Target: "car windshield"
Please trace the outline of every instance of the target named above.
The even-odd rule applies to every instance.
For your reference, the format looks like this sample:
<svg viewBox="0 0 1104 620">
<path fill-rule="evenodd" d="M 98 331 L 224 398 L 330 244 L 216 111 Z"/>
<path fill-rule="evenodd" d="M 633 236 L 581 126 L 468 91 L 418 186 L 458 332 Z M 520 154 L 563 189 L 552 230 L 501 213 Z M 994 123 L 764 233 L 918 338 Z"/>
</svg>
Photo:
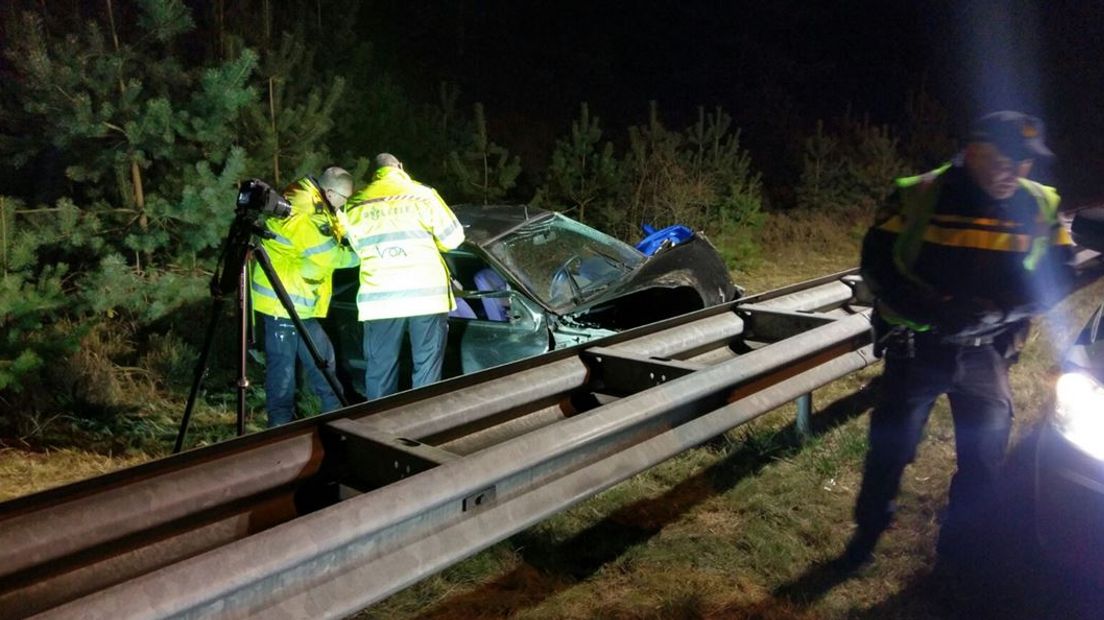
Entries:
<svg viewBox="0 0 1104 620">
<path fill-rule="evenodd" d="M 556 309 L 568 308 L 586 301 L 629 273 L 645 260 L 642 254 L 629 245 L 559 214 L 528 223 L 492 243 L 488 250 L 511 271 L 535 295 L 550 307 Z"/>
</svg>

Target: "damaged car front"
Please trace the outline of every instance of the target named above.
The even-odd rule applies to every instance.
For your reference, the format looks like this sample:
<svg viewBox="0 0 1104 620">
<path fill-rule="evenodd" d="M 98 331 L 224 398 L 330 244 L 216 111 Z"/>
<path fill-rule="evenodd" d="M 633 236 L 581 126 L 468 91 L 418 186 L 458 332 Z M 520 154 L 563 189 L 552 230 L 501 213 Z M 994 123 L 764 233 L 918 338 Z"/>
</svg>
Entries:
<svg viewBox="0 0 1104 620">
<path fill-rule="evenodd" d="M 452 208 L 465 229 L 465 244 L 444 255 L 456 291 L 457 309 L 449 315 L 449 336 L 445 362 L 445 377 L 473 372 L 587 341 L 731 300 L 741 293 L 731 280 L 723 260 L 709 240 L 699 233 L 659 244 L 651 255 L 560 213 L 524 206 L 460 205 Z M 352 357 L 349 371 L 355 374 L 363 362 L 359 353 L 358 331 L 346 328 L 351 319 L 355 323 L 355 305 L 338 299 L 334 305 L 343 352 Z"/>
</svg>

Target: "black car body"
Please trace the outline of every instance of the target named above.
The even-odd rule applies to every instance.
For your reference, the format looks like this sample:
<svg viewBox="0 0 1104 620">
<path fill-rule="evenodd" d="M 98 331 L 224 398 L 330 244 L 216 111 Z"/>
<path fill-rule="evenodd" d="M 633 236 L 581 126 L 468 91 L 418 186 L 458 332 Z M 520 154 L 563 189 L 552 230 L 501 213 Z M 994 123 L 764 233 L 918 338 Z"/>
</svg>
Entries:
<svg viewBox="0 0 1104 620">
<path fill-rule="evenodd" d="M 458 309 L 449 316 L 449 336 L 444 373 L 446 377 L 473 372 L 593 339 L 730 300 L 739 295 L 718 252 L 700 232 L 679 243 L 664 246 L 650 256 L 625 243 L 556 212 L 525 206 L 460 205 L 452 208 L 465 229 L 465 243 L 444 256 L 457 292 Z M 356 270 L 338 274 L 329 324 L 346 378 L 356 387 L 361 386 L 364 362 L 361 350 L 361 328 L 356 315 Z"/>
<path fill-rule="evenodd" d="M 1104 304 L 1092 316 L 1063 360 L 1061 374 L 1056 384 L 1052 407 L 1040 435 L 1036 456 L 1036 529 L 1044 554 L 1062 566 L 1072 568 L 1081 576 L 1104 584 Z M 1104 253 L 1104 208 L 1080 212 L 1073 225 L 1074 240 L 1079 245 Z"/>
</svg>

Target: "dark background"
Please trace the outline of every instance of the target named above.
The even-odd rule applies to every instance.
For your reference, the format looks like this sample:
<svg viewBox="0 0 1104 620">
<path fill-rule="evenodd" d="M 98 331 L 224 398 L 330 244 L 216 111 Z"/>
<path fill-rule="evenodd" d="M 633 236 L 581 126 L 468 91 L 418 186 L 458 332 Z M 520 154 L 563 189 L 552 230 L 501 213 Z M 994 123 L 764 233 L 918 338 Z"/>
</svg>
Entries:
<svg viewBox="0 0 1104 620">
<path fill-rule="evenodd" d="M 521 155 L 524 163 L 539 165 L 556 136 L 565 134 L 582 100 L 600 117 L 609 139 L 624 140 L 624 126 L 646 122 L 648 100 L 657 100 L 665 122 L 674 129 L 688 125 L 698 105 L 722 105 L 743 131 L 743 140 L 769 182 L 794 156 L 781 153 L 796 132 L 811 133 L 817 119 L 866 114 L 876 123 L 902 124 L 908 94 L 923 88 L 947 108 L 952 130 L 960 136 L 970 118 L 995 109 L 1018 109 L 1039 115 L 1048 123 L 1048 140 L 1058 156 L 1052 176 L 1070 204 L 1103 198 L 1104 144 L 1100 97 L 1104 89 L 1104 3 L 1093 1 L 875 1 L 871 0 L 742 2 L 572 2 L 487 0 L 482 2 L 414 3 L 398 0 L 379 0 L 361 8 L 359 26 L 386 64 L 403 68 L 412 87 L 429 94 L 441 79 L 458 84 L 464 103 L 483 101 L 494 138 Z"/>
</svg>

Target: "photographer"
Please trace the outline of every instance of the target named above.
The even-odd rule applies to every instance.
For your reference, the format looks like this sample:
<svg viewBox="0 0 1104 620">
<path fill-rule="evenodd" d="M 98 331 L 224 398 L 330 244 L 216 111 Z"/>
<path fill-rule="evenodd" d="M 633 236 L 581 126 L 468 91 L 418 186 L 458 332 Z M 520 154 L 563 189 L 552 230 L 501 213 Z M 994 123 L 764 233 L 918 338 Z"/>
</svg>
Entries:
<svg viewBox="0 0 1104 620">
<path fill-rule="evenodd" d="M 344 206 L 353 189 L 352 177 L 345 169 L 331 165 L 318 178 L 304 177 L 290 184 L 283 194 L 292 207 L 290 216 L 283 219 L 269 217 L 265 224 L 274 237 L 263 240 L 262 244 L 271 261 L 277 276 L 286 289 L 312 341 L 331 367 L 335 364 L 334 348 L 318 320 L 327 315 L 332 293 L 332 271 L 339 268 L 355 267 L 360 260 L 348 246 L 341 243 L 343 234 L 336 222 L 336 210 Z M 309 352 L 263 271 L 255 264 L 251 270 L 253 309 L 262 315 L 265 335 L 266 372 L 265 386 L 268 423 L 269 428 L 293 421 L 296 386 L 296 358 L 303 360 L 311 388 L 321 399 L 323 412 L 340 408 L 340 401 L 310 357 Z"/>
</svg>

